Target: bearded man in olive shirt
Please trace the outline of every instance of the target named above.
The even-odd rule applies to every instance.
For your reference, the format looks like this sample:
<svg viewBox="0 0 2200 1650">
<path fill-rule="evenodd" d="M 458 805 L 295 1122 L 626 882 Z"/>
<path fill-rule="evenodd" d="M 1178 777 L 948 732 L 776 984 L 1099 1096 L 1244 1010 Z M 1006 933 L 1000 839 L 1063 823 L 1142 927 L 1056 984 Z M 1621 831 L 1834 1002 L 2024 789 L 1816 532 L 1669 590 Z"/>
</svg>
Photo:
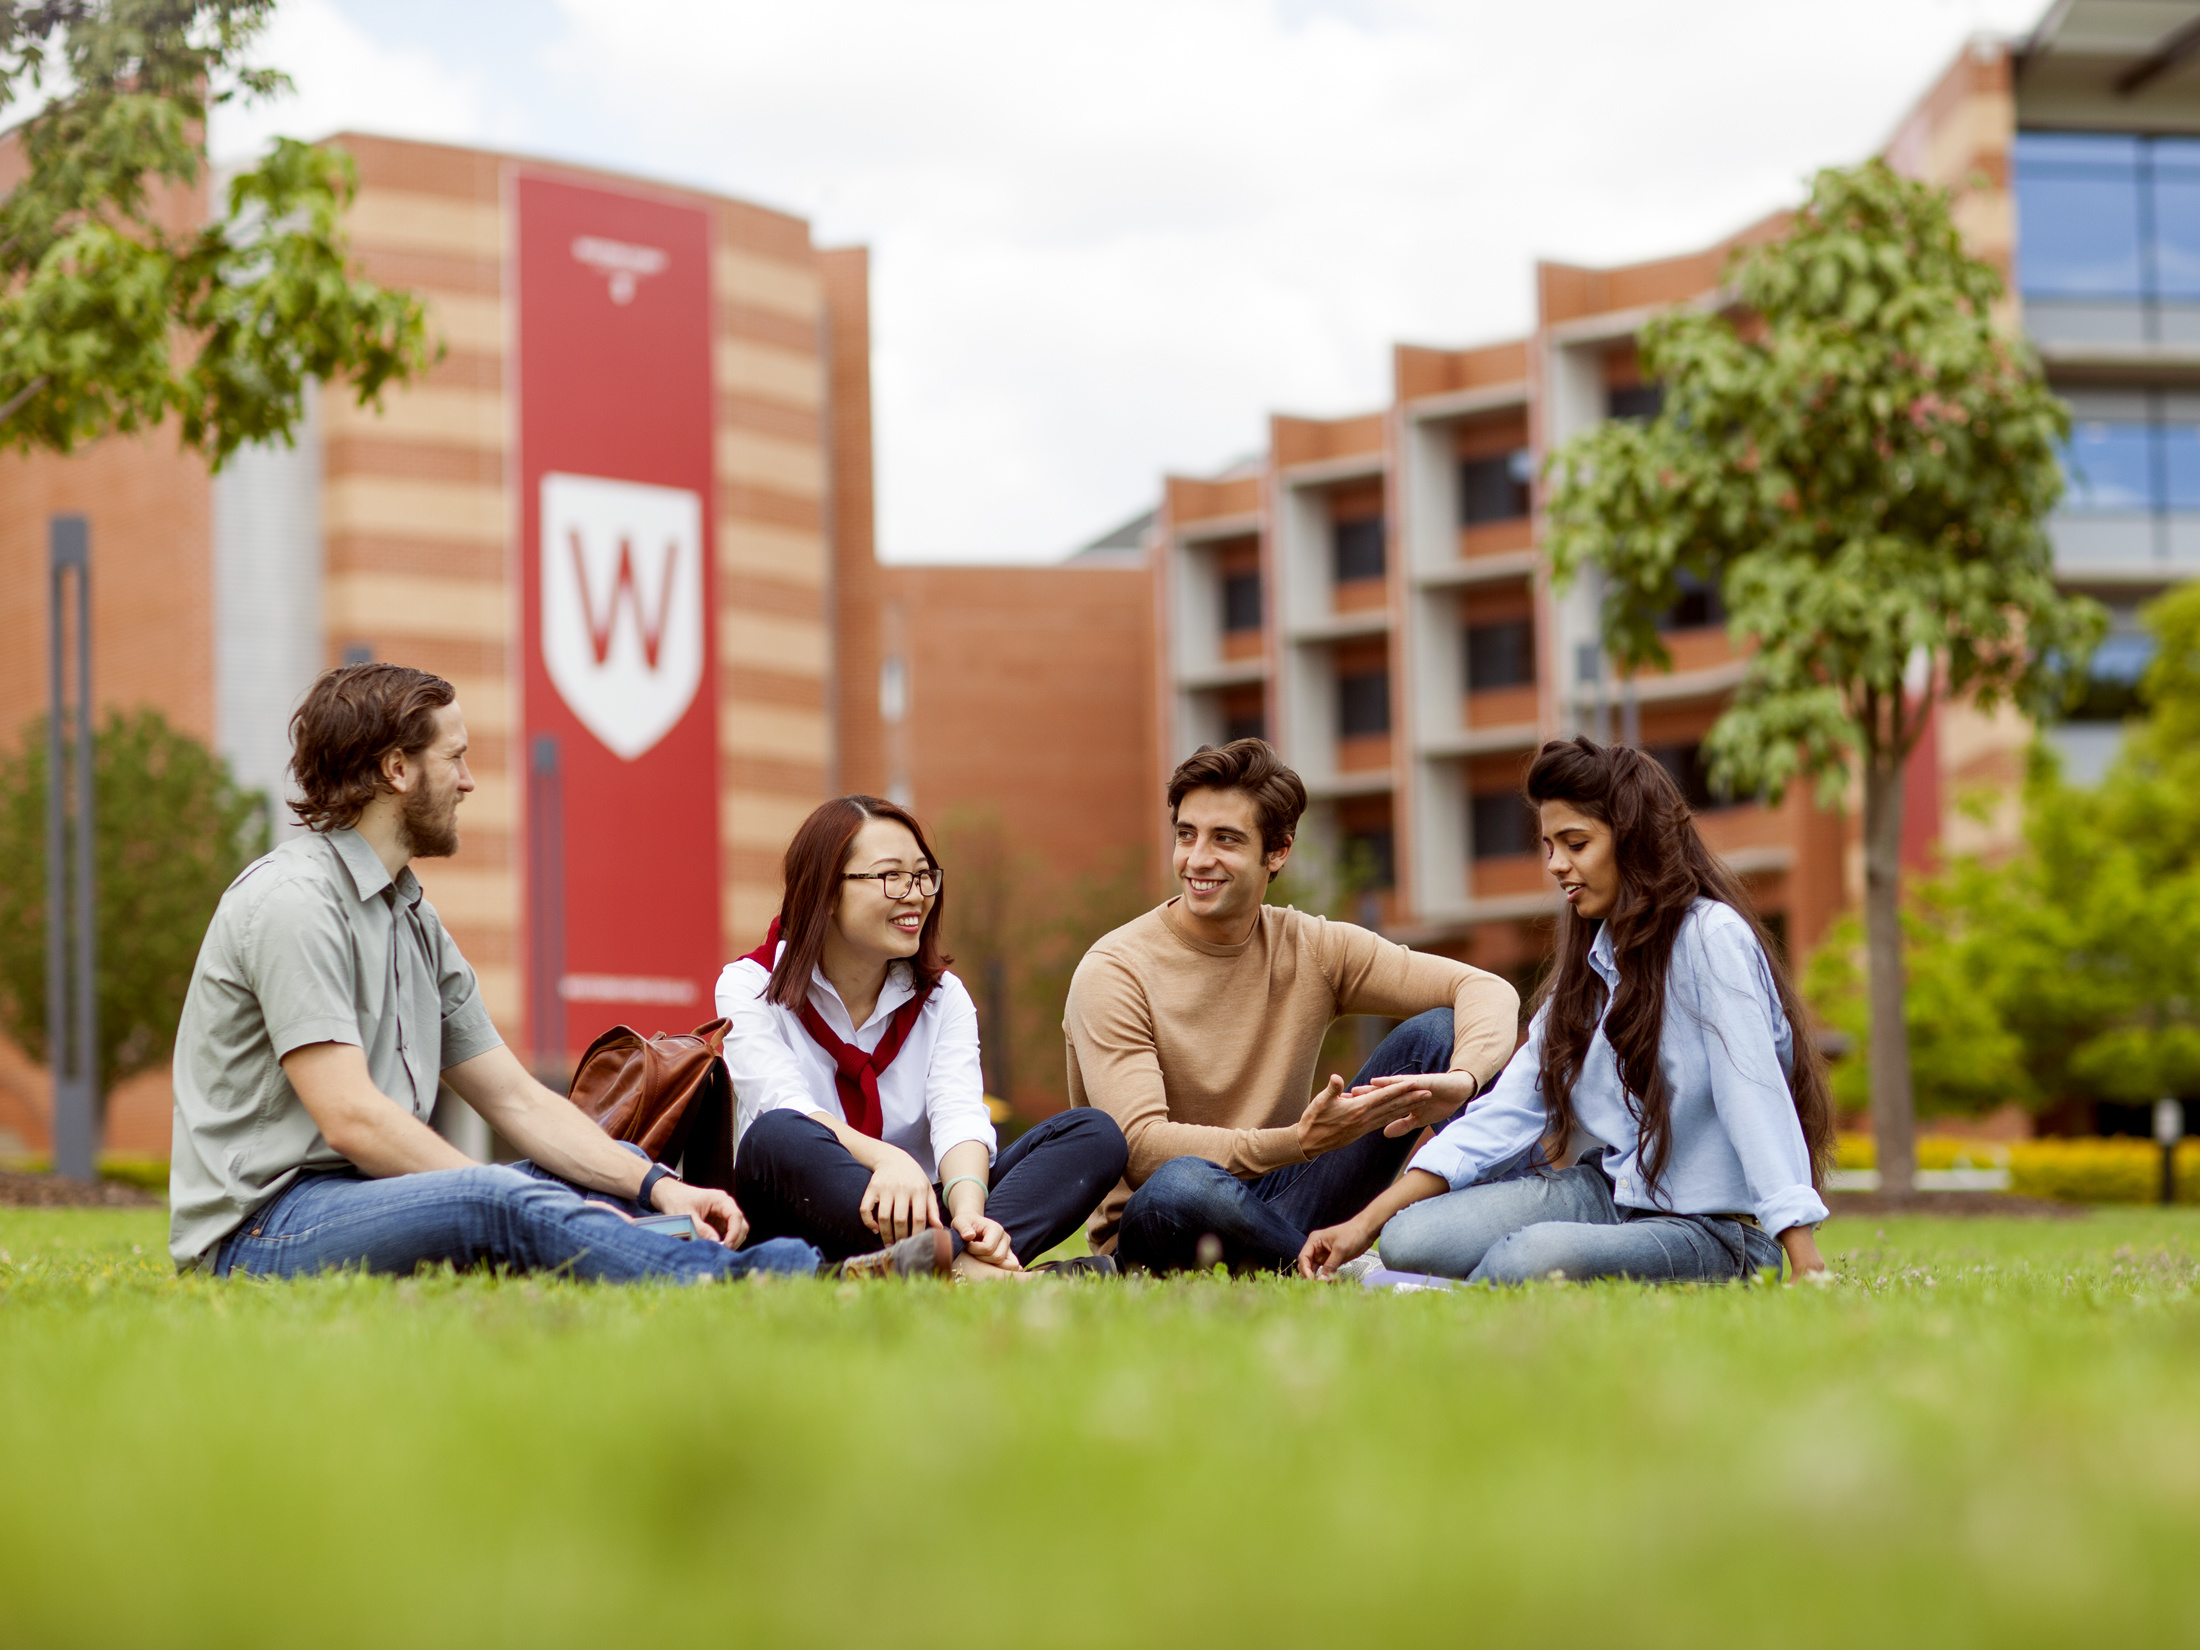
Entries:
<svg viewBox="0 0 2200 1650">
<path fill-rule="evenodd" d="M 1071 1104 L 1101 1107 L 1121 1126 L 1129 1147 L 1129 1170 L 1089 1222 L 1091 1244 L 1127 1265 L 1163 1272 L 1223 1261 L 1236 1270 L 1290 1270 L 1309 1232 L 1357 1213 L 1398 1175 L 1421 1129 L 1453 1117 L 1500 1071 L 1517 1045 L 1518 994 L 1505 980 L 1457 962 L 1413 952 L 1363 928 L 1264 903 L 1270 883 L 1286 865 L 1306 799 L 1303 784 L 1263 740 L 1202 748 L 1177 767 L 1168 786 L 1180 896 L 1098 941 L 1075 971 L 1065 1014 Z M 1402 1019 L 1349 1086 L 1336 1074 L 1309 1100 L 1320 1045 L 1332 1020 L 1350 1013 Z"/>
<path fill-rule="evenodd" d="M 782 1238 L 737 1251 L 748 1223 L 726 1191 L 688 1185 L 638 1148 L 615 1142 L 575 1107 L 530 1076 L 491 1025 L 475 975 L 426 899 L 410 862 L 458 851 L 458 808 L 473 788 L 464 719 L 449 681 L 393 663 L 365 663 L 325 672 L 293 718 L 295 812 L 309 830 L 246 868 L 224 894 L 201 948 L 179 1026 L 174 1068 L 171 1251 L 179 1269 L 275 1276 L 310 1275 L 332 1267 L 407 1274 L 422 1264 L 490 1264 L 604 1280 L 733 1278 L 757 1271 L 812 1272 L 820 1257 L 808 1244 Z M 431 1118 L 445 1084 L 534 1161 L 478 1166 L 432 1129 Z M 683 1241 L 633 1223 L 639 1213 L 685 1214 L 699 1240 Z"/>
</svg>

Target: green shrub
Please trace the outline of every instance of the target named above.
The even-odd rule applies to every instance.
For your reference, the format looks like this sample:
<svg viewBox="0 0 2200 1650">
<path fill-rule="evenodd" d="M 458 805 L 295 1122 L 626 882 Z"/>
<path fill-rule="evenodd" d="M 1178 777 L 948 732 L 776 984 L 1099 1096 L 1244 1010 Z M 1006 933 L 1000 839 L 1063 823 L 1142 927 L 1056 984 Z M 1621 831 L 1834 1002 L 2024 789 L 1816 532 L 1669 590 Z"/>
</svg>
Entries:
<svg viewBox="0 0 2200 1650">
<path fill-rule="evenodd" d="M 2011 1191 L 2017 1195 L 2079 1203 L 2154 1203 L 2160 1196 L 2160 1148 L 2152 1141 L 2133 1138 L 2062 1138 L 2001 1143 L 1928 1135 L 1917 1139 L 1917 1167 L 1928 1170 L 2005 1167 L 2011 1171 Z M 2183 1141 L 2177 1151 L 2177 1201 L 2182 1204 L 2200 1204 L 2200 1137 Z M 1877 1166 L 1873 1140 L 1868 1134 L 1844 1133 L 1837 1138 L 1836 1166 L 1842 1169 L 1869 1169 Z"/>
</svg>

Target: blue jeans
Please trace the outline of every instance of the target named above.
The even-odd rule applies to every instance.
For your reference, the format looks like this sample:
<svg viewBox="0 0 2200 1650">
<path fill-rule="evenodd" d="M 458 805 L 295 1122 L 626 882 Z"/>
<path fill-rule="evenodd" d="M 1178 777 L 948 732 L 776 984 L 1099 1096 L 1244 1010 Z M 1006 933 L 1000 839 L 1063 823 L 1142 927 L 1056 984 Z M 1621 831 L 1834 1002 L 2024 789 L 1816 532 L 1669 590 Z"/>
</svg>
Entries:
<svg viewBox="0 0 2200 1650">
<path fill-rule="evenodd" d="M 1391 1140 L 1378 1129 L 1338 1149 L 1245 1182 L 1204 1158 L 1178 1157 L 1164 1163 L 1133 1193 L 1121 1217 L 1117 1255 L 1120 1263 L 1162 1273 L 1196 1267 L 1202 1237 L 1220 1241 L 1220 1257 L 1234 1272 L 1292 1269 L 1309 1232 L 1354 1216 L 1396 1178 L 1416 1143 L 1418 1129 Z M 1354 1079 L 1354 1086 L 1388 1075 L 1447 1071 L 1454 1051 L 1453 1011 L 1442 1007 L 1408 1019 L 1386 1036 Z"/>
<path fill-rule="evenodd" d="M 814 1244 L 832 1261 L 878 1249 L 884 1240 L 863 1225 L 859 1208 L 872 1177 L 825 1124 L 812 1114 L 777 1108 L 762 1115 L 744 1132 L 736 1158 L 734 1192 L 752 1223 L 752 1242 L 791 1236 Z M 1019 1261 L 1034 1263 L 1077 1229 L 1124 1172 L 1128 1153 L 1119 1127 L 1107 1113 L 1084 1107 L 1066 1110 L 1035 1125 L 999 1152 L 991 1168 L 986 1214 L 1003 1226 Z M 950 1235 L 956 1253 L 964 1247 L 959 1233 Z"/>
<path fill-rule="evenodd" d="M 339 1268 L 406 1275 L 423 1265 L 447 1263 L 463 1270 L 485 1262 L 523 1272 L 556 1272 L 589 1281 L 681 1280 L 690 1282 L 768 1272 L 808 1275 L 820 1264 L 817 1250 L 797 1240 L 782 1239 L 737 1251 L 705 1239 L 684 1240 L 636 1228 L 603 1205 L 610 1202 L 629 1213 L 641 1213 L 640 1205 L 604 1193 L 585 1193 L 528 1162 L 367 1179 L 354 1170 L 308 1173 L 254 1214 L 217 1248 L 214 1273 L 300 1278 Z"/>
<path fill-rule="evenodd" d="M 1763 1269 L 1779 1271 L 1784 1253 L 1776 1241 L 1754 1225 L 1720 1215 L 1671 1215 L 1618 1207 L 1610 1183 L 1597 1163 L 1587 1161 L 1549 1176 L 1525 1171 L 1513 1177 L 1485 1182 L 1409 1205 L 1390 1220 L 1379 1238 L 1384 1267 L 1463 1279 L 1473 1283 L 1514 1284 L 1555 1275 L 1572 1280 L 1615 1277 L 1657 1282 L 1722 1282 L 1749 1278 Z"/>
</svg>

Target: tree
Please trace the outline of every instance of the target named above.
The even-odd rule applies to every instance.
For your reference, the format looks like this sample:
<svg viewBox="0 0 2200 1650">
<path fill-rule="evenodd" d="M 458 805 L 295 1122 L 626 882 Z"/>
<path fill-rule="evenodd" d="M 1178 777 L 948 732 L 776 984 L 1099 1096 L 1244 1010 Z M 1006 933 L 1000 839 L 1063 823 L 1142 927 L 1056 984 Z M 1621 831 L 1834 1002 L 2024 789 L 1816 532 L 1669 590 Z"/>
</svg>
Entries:
<svg viewBox="0 0 2200 1650">
<path fill-rule="evenodd" d="M 2200 586 L 2188 586 L 2157 602 L 2146 615 L 2160 646 L 2139 690 L 2145 718 L 2127 723 L 2121 756 L 2096 788 L 2069 785 L 2048 750 L 2037 749 L 2025 789 L 2025 846 L 2001 866 L 1963 859 L 1910 890 L 1908 965 L 1921 979 L 1960 980 L 1963 1019 L 1923 1033 L 1980 1096 L 2001 1081 L 2008 1097 L 2042 1109 L 2066 1101 L 2147 1102 L 2164 1096 L 2200 1096 Z M 1871 1019 L 1843 974 L 1837 934 L 1813 961 L 1811 978 L 1830 1020 L 1867 1037 Z M 1912 1036 L 1924 1031 L 1913 1003 Z"/>
<path fill-rule="evenodd" d="M 241 444 L 290 439 L 313 379 L 350 379 L 363 405 L 429 363 L 424 311 L 417 297 L 382 289 L 353 272 L 339 221 L 356 185 L 348 156 L 284 139 L 230 182 L 221 216 L 177 226 L 176 193 L 195 186 L 204 168 L 207 105 L 270 94 L 288 84 L 279 73 L 243 63 L 275 0 L 0 0 L 0 107 L 15 108 L 57 87 L 17 130 L 28 171 L 0 203 L 0 446 L 65 453 L 110 434 L 152 429 L 173 416 L 182 441 L 218 466 Z"/>
<path fill-rule="evenodd" d="M 1645 423 L 1612 422 L 1589 431 L 1553 458 L 1552 557 L 1562 579 L 1593 565 L 1603 576 L 1606 645 L 1625 671 L 1668 665 L 1657 622 L 1677 601 L 1683 574 L 1720 583 L 1747 673 L 1707 741 L 1716 787 L 1777 800 L 1791 782 L 1808 778 L 1830 804 L 1861 770 L 1870 1018 L 1870 1087 L 1880 1166 L 1898 1195 L 1914 1183 L 1913 1113 L 1899 905 L 1903 767 L 1937 700 L 1967 699 L 1986 710 L 2008 702 L 2035 713 L 2067 696 L 2105 622 L 2096 604 L 2057 591 L 2043 521 L 2062 491 L 2058 455 L 2069 421 L 2023 344 L 1993 325 L 1998 275 L 1963 251 L 1945 193 L 1901 178 L 1877 160 L 1855 170 L 1822 172 L 1787 231 L 1734 257 L 1725 308 L 1669 312 L 1644 329 L 1642 365 L 1665 388 L 1661 413 Z"/>
<path fill-rule="evenodd" d="M 238 787 L 222 761 L 204 743 L 172 727 L 156 710 L 132 713 L 109 712 L 94 737 L 95 874 L 98 888 L 97 961 L 99 1091 L 168 1060 L 198 948 L 223 891 L 245 865 L 267 849 L 266 799 Z M 0 1028 L 37 1059 L 46 1059 L 45 906 L 47 743 L 44 720 L 29 725 L 18 748 L 0 760 L 0 912 Z"/>
</svg>

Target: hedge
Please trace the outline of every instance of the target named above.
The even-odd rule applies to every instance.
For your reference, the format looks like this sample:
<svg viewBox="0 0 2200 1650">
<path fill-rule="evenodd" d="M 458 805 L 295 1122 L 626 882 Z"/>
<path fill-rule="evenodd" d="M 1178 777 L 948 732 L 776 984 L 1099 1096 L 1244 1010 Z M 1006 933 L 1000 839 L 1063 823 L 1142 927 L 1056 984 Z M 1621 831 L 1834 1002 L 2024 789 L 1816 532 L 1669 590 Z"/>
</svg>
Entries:
<svg viewBox="0 0 2200 1650">
<path fill-rule="evenodd" d="M 2011 1191 L 2017 1195 L 2084 1203 L 2154 1203 L 2160 1196 L 2160 1147 L 2151 1141 L 2133 1138 L 2060 1138 L 2000 1143 L 1926 1134 L 1917 1140 L 1917 1165 L 1922 1169 L 2007 1167 L 2011 1172 Z M 2182 1141 L 2177 1150 L 2177 1197 L 2180 1204 L 2200 1204 L 2200 1137 Z M 1871 1136 L 1846 1132 L 1837 1138 L 1837 1167 L 1866 1170 L 1876 1165 Z"/>
</svg>

